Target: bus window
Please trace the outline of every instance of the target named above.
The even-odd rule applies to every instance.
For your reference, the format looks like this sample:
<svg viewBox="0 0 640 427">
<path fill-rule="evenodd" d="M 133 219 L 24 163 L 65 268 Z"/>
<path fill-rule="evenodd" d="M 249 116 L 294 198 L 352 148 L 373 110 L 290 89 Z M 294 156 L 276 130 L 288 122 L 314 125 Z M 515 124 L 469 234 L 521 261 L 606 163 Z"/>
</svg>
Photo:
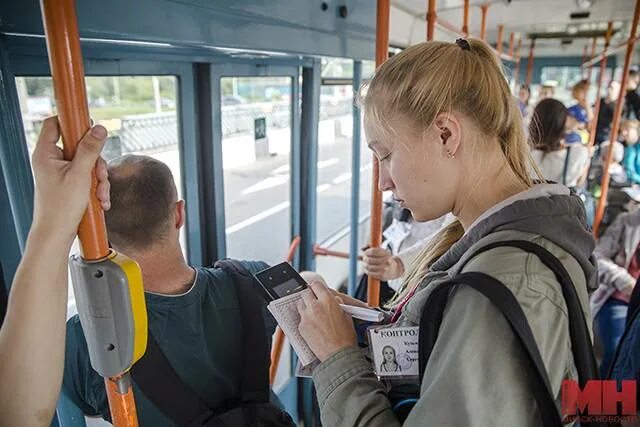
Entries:
<svg viewBox="0 0 640 427">
<path fill-rule="evenodd" d="M 292 122 L 291 99 L 293 80 L 289 77 L 222 77 L 221 82 L 221 114 L 227 256 L 248 259 L 260 259 L 272 264 L 282 262 L 291 240 L 290 229 L 290 155 L 292 136 Z"/>
<path fill-rule="evenodd" d="M 318 160 L 317 213 L 316 242 L 323 247 L 348 253 L 351 200 L 352 167 L 351 160 L 353 125 L 353 85 L 322 85 L 320 101 L 320 118 L 318 136 Z M 337 286 L 348 277 L 348 261 L 331 257 L 317 257 L 316 268 L 332 286 Z"/>
<path fill-rule="evenodd" d="M 178 136 L 177 109 L 177 84 L 175 76 L 103 76 L 99 77 L 86 77 L 87 94 L 91 118 L 98 124 L 105 126 L 109 132 L 109 138 L 103 150 L 103 157 L 108 161 L 125 154 L 137 154 L 151 156 L 167 164 L 171 170 L 177 185 L 178 197 L 182 197 L 182 177 Z M 43 120 L 47 117 L 56 113 L 55 99 L 50 77 L 17 77 L 16 81 L 29 155 L 33 151 Z M 68 317 L 76 313 L 72 287 L 69 287 Z M 186 230 L 183 226 L 180 237 L 182 249 L 187 257 Z M 76 239 L 70 253 L 79 253 L 78 240 Z"/>
</svg>

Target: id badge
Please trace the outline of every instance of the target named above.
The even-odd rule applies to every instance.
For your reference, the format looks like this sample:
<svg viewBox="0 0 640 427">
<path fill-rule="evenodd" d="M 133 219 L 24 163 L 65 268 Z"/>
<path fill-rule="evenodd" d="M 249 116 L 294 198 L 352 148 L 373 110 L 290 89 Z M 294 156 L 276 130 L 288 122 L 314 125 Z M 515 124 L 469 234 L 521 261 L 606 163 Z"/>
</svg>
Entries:
<svg viewBox="0 0 640 427">
<path fill-rule="evenodd" d="M 419 377 L 419 362 L 418 358 L 419 350 L 418 342 L 419 340 L 419 327 L 414 326 L 412 327 L 377 327 L 369 329 L 370 348 L 373 358 L 374 370 L 377 376 L 381 378 L 400 377 Z"/>
</svg>

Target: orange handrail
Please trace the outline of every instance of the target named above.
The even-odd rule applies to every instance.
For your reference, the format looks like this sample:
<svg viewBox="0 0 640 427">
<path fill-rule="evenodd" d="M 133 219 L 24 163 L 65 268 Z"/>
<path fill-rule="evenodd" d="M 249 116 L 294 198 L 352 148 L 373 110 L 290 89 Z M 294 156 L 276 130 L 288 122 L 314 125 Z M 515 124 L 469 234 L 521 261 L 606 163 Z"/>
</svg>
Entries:
<svg viewBox="0 0 640 427">
<path fill-rule="evenodd" d="M 481 22 L 480 39 L 484 41 L 486 41 L 486 21 L 489 4 L 484 4 L 480 6 L 482 15 Z"/>
<path fill-rule="evenodd" d="M 588 67 L 602 60 L 606 57 L 610 56 L 618 52 L 626 47 L 630 44 L 640 40 L 640 35 L 636 35 L 635 37 L 631 38 L 624 41 L 604 52 L 587 61 L 583 62 L 582 67 Z"/>
<path fill-rule="evenodd" d="M 372 186 L 371 193 L 372 197 L 371 206 L 370 233 L 370 247 L 379 247 L 382 242 L 382 192 L 378 189 L 379 173 L 379 165 L 376 155 L 373 156 L 372 180 Z M 376 41 L 376 68 L 380 67 L 386 60 L 388 56 L 389 34 L 390 0 L 377 0 Z M 380 281 L 369 276 L 368 283 L 367 301 L 370 306 L 375 307 L 379 306 L 380 294 Z"/>
<path fill-rule="evenodd" d="M 621 92 L 617 100 L 612 123 L 610 138 L 610 144 L 605 161 L 601 185 L 601 194 L 598 203 L 593 228 L 593 233 L 597 238 L 599 228 L 603 217 L 606 203 L 610 177 L 609 170 L 614 151 L 615 143 L 617 139 L 622 110 L 625 98 L 624 91 L 627 86 L 628 77 L 636 36 L 638 22 L 640 14 L 640 0 L 636 0 L 636 3 L 632 25 L 626 52 L 621 83 Z"/>
<path fill-rule="evenodd" d="M 530 87 L 531 85 L 533 73 L 533 64 L 534 58 L 535 44 L 535 40 L 537 39 L 533 38 L 535 39 L 531 39 L 531 43 L 530 52 L 527 65 L 527 72 L 526 77 L 525 84 Z"/>
<path fill-rule="evenodd" d="M 350 257 L 349 253 L 345 252 L 332 250 L 322 247 L 318 245 L 314 245 L 313 249 L 314 255 L 321 256 L 327 256 L 341 258 L 345 259 L 349 259 Z M 364 258 L 358 254 L 357 259 L 361 261 Z"/>
<path fill-rule="evenodd" d="M 426 17 L 427 19 L 427 41 L 433 40 L 434 36 L 435 24 L 437 19 L 436 8 L 436 0 L 428 0 L 428 9 Z"/>
<path fill-rule="evenodd" d="M 597 39 L 595 36 L 592 41 L 591 53 L 590 58 L 596 57 L 595 56 L 595 55 Z M 591 78 L 593 67 L 594 64 L 592 64 L 588 67 L 587 80 L 587 81 L 591 82 Z"/>
<path fill-rule="evenodd" d="M 582 61 L 583 65 L 587 60 L 587 55 L 588 47 L 586 44 L 583 49 Z"/>
<path fill-rule="evenodd" d="M 294 256 L 295 258 L 295 253 L 301 242 L 301 237 L 299 236 L 295 236 L 287 252 L 286 260 L 290 263 L 293 262 Z"/>
<path fill-rule="evenodd" d="M 514 55 L 514 49 L 515 35 L 512 31 L 510 34 L 509 41 L 508 54 L 513 57 Z"/>
<path fill-rule="evenodd" d="M 593 147 L 595 143 L 597 122 L 600 109 L 601 105 L 601 90 L 604 79 L 604 75 L 606 70 L 607 62 L 606 56 L 600 64 L 600 74 L 599 74 L 596 92 L 596 99 L 594 109 L 594 117 L 592 121 L 590 132 L 590 137 L 588 145 L 589 148 Z M 609 21 L 608 26 L 607 32 L 605 38 L 605 42 L 604 51 L 606 52 L 609 46 L 611 37 L 612 35 L 613 25 L 612 21 Z"/>
<path fill-rule="evenodd" d="M 41 5 L 54 89 L 56 98 L 59 121 L 65 159 L 73 158 L 78 143 L 90 127 L 90 121 L 79 37 L 74 0 L 42 0 Z M 96 260 L 105 258 L 109 251 L 103 212 L 94 190 L 92 191 L 89 205 L 81 221 L 78 232 L 84 258 L 88 260 Z M 92 177 L 92 189 L 95 190 L 97 183 L 95 176 Z"/>
<path fill-rule="evenodd" d="M 522 37 L 519 37 L 518 42 L 518 44 L 515 51 L 515 58 L 514 79 L 514 84 L 516 93 L 517 95 L 518 88 L 518 84 L 520 76 L 519 77 L 520 69 L 520 62 L 521 64 L 520 52 L 522 44 Z"/>
<path fill-rule="evenodd" d="M 60 129 L 63 142 L 64 159 L 73 159 L 78 143 L 90 128 L 90 121 L 78 27 L 74 0 L 41 0 L 41 9 L 48 51 L 53 84 L 57 105 Z M 104 215 L 96 195 L 97 180 L 93 172 L 92 177 L 92 189 L 89 204 L 80 223 L 78 231 L 83 258 L 90 261 L 104 259 L 109 252 Z M 134 427 L 138 425 L 135 403 L 131 385 L 121 376 L 104 380 L 113 422 L 116 427 Z"/>
<path fill-rule="evenodd" d="M 498 53 L 498 54 L 502 54 L 503 44 L 503 39 L 504 25 L 500 24 L 502 25 L 498 25 L 498 32 L 496 45 L 496 49 Z"/>
<path fill-rule="evenodd" d="M 468 37 L 469 33 L 468 25 L 469 17 L 469 0 L 464 0 L 463 16 L 463 20 L 462 33 L 466 36 Z"/>
<path fill-rule="evenodd" d="M 453 34 L 464 38 L 472 35 L 466 34 L 461 31 L 448 21 L 445 20 L 439 17 L 436 22 L 435 25 L 444 30 L 449 32 Z M 505 53 L 500 52 L 495 48 L 493 46 L 489 46 L 494 52 L 499 57 L 504 60 L 509 61 L 515 62 L 516 60 L 515 58 Z"/>
</svg>

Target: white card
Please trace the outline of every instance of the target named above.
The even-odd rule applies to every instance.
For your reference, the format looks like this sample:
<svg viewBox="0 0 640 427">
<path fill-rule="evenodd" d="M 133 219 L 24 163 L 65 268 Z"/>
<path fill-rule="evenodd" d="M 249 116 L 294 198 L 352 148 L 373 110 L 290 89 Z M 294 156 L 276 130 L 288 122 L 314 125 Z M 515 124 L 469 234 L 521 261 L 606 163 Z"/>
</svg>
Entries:
<svg viewBox="0 0 640 427">
<path fill-rule="evenodd" d="M 369 329 L 370 348 L 374 361 L 374 371 L 380 377 L 417 377 L 419 374 L 419 363 L 418 358 L 419 348 L 418 344 L 419 336 L 419 327 L 415 326 L 413 327 L 377 327 Z"/>
</svg>

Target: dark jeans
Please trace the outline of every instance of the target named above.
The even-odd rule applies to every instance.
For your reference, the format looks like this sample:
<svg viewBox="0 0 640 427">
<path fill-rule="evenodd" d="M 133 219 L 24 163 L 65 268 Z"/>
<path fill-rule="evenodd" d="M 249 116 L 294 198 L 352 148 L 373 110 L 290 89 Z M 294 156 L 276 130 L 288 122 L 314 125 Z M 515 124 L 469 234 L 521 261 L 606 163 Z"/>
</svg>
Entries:
<svg viewBox="0 0 640 427">
<path fill-rule="evenodd" d="M 627 310 L 627 303 L 611 298 L 610 298 L 600 310 L 595 318 L 595 333 L 599 336 L 602 343 L 604 354 L 600 369 L 601 379 L 606 376 L 617 346 L 625 329 Z"/>
</svg>

